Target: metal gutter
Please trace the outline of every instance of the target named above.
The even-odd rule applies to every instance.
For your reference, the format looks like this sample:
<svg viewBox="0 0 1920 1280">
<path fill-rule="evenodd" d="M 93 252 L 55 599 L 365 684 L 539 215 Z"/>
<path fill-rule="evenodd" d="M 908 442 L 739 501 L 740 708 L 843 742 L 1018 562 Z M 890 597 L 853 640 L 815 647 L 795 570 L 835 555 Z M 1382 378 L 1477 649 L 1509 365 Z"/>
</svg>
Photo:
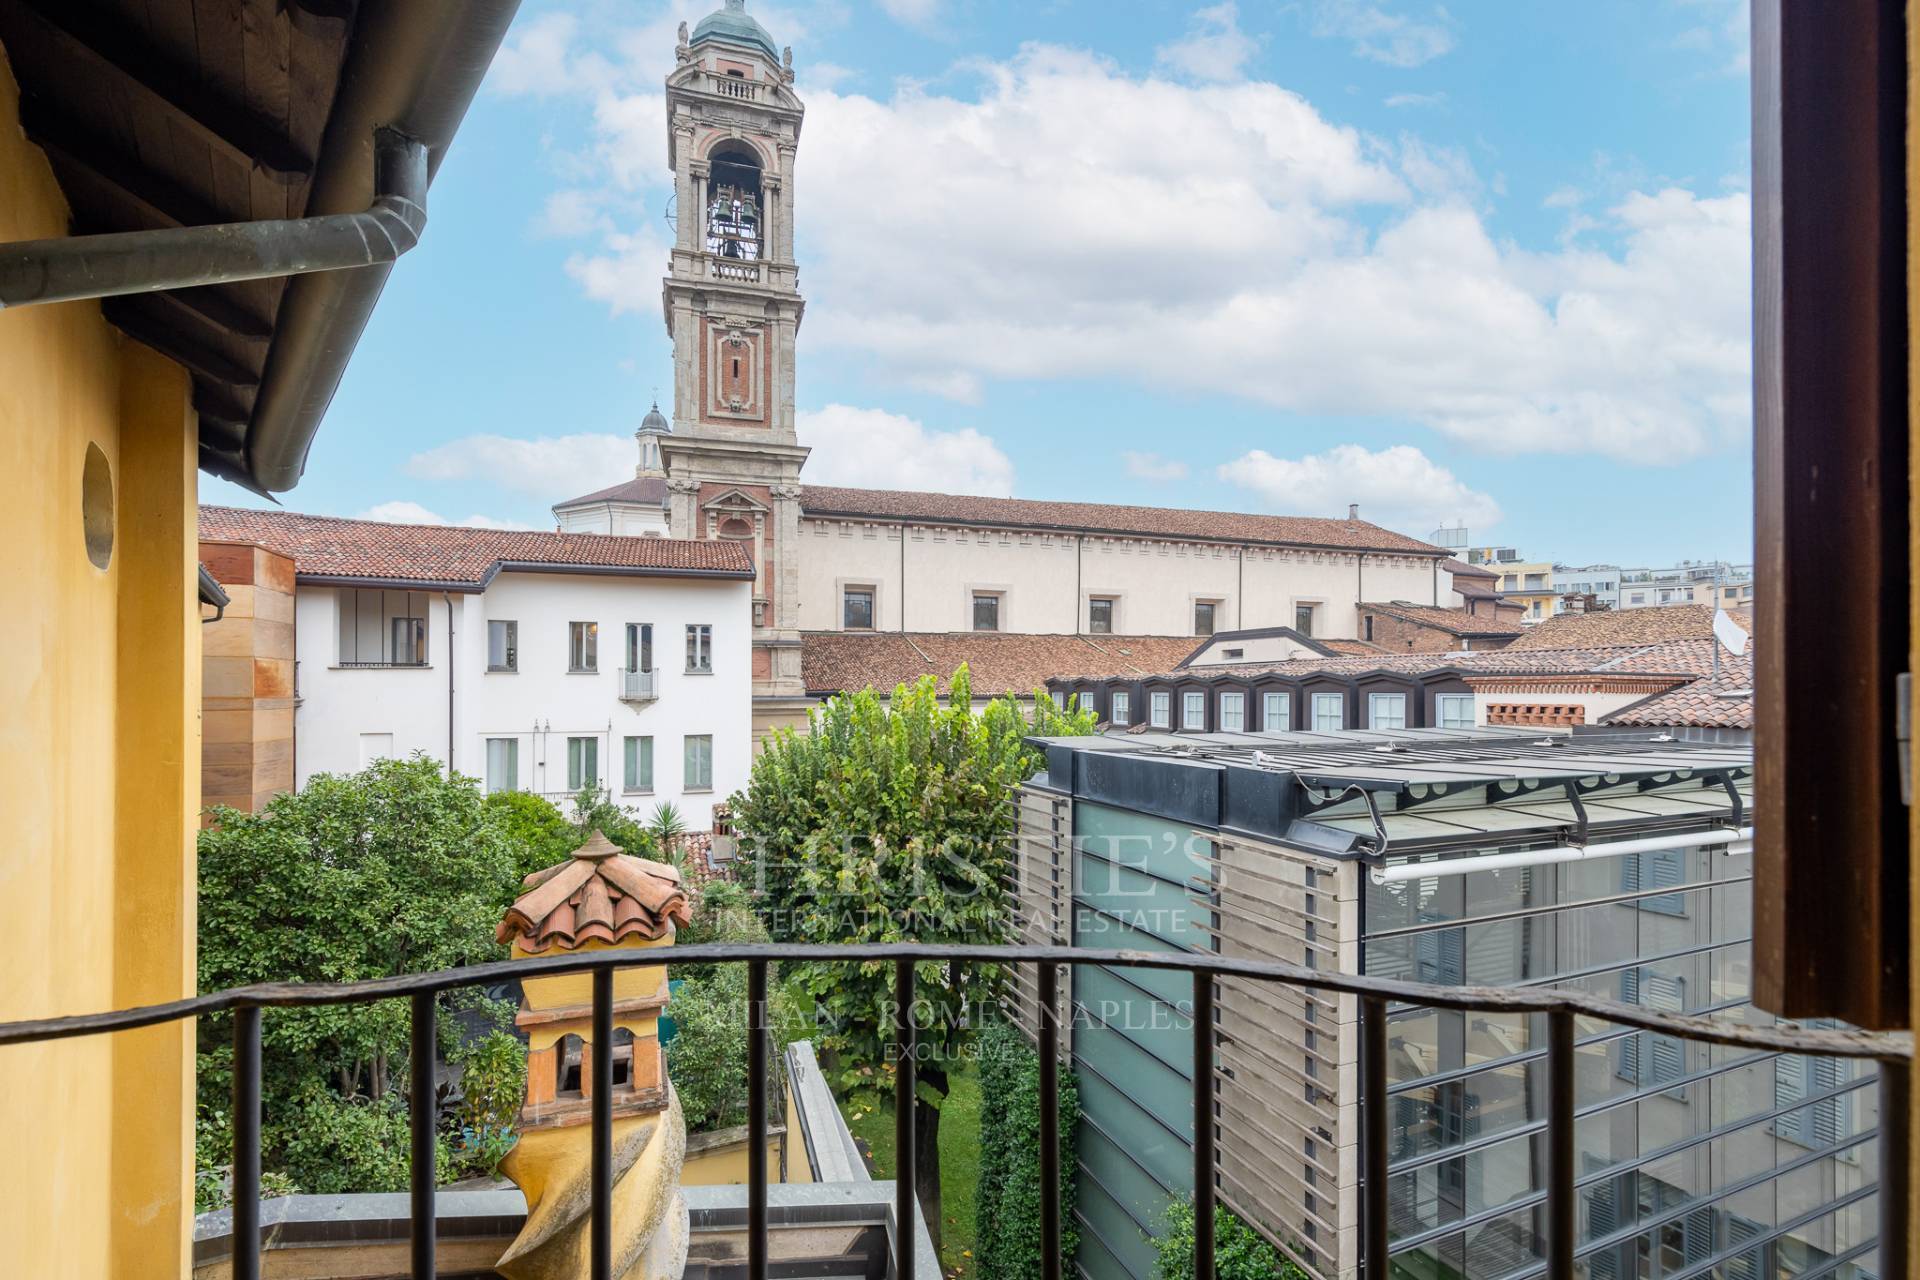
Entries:
<svg viewBox="0 0 1920 1280">
<path fill-rule="evenodd" d="M 427 153 L 420 143 L 395 130 L 383 128 L 375 132 L 373 198 L 364 210 L 340 214 L 64 237 L 0 244 L 0 309 L 147 293 L 390 263 L 415 246 L 426 224 Z"/>
<path fill-rule="evenodd" d="M 585 565 L 541 562 L 497 561 L 479 579 L 453 580 L 389 578 L 336 574 L 309 574 L 296 571 L 296 582 L 303 585 L 352 587 L 474 594 L 483 592 L 501 572 L 547 573 L 569 575 L 688 578 L 751 581 L 754 576 L 753 570 L 683 568 L 648 566 Z"/>
</svg>

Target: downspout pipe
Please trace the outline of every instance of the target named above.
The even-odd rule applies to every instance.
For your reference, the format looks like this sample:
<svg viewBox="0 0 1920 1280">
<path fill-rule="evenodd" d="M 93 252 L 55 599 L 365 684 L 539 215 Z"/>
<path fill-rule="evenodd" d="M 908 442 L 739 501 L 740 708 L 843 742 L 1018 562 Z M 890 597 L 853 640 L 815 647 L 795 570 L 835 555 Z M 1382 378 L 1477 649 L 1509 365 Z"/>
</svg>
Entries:
<svg viewBox="0 0 1920 1280">
<path fill-rule="evenodd" d="M 0 309 L 231 283 L 392 263 L 417 244 L 427 221 L 428 152 L 424 143 L 384 126 L 374 131 L 374 197 L 368 209 L 351 213 L 56 238 L 0 245 Z"/>
<path fill-rule="evenodd" d="M 1371 869 L 1371 880 L 1378 885 L 1481 872 L 1623 856 L 1644 852 L 1704 846 L 1723 846 L 1727 854 L 1750 852 L 1755 828 L 1748 826 L 1590 844 L 1411 863 L 1400 863 Z"/>
</svg>

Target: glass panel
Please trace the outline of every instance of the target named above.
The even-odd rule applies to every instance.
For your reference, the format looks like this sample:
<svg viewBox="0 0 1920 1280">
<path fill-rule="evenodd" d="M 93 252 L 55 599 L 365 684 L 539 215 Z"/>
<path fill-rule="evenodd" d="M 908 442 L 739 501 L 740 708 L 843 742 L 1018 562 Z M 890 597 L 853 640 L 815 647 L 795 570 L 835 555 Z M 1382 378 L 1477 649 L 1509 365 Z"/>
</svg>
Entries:
<svg viewBox="0 0 1920 1280">
<path fill-rule="evenodd" d="M 517 790 L 518 786 L 518 741 L 514 738 L 489 738 L 486 743 L 486 782 L 488 792 Z"/>
<path fill-rule="evenodd" d="M 1344 696 L 1337 693 L 1318 693 L 1313 695 L 1314 729 L 1318 731 L 1338 731 L 1344 729 Z"/>
<path fill-rule="evenodd" d="M 1262 731 L 1283 732 L 1291 730 L 1291 695 L 1283 692 L 1268 692 L 1263 695 Z"/>
<path fill-rule="evenodd" d="M 1215 629 L 1215 605 L 1211 602 L 1196 602 L 1195 610 L 1194 634 L 1198 636 L 1211 636 Z"/>
<path fill-rule="evenodd" d="M 1157 728 L 1170 728 L 1170 706 L 1171 694 L 1167 692 L 1154 692 L 1150 694 L 1151 726 Z"/>
<path fill-rule="evenodd" d="M 1402 694 L 1370 694 L 1369 699 L 1369 727 L 1377 729 L 1404 729 L 1406 725 L 1406 696 Z"/>
<path fill-rule="evenodd" d="M 1245 729 L 1245 694 L 1235 692 L 1222 694 L 1220 704 L 1220 729 L 1224 731 L 1240 731 Z"/>
<path fill-rule="evenodd" d="M 684 786 L 690 789 L 706 789 L 712 786 L 711 765 L 712 741 L 711 735 L 688 735 L 684 741 Z"/>
<path fill-rule="evenodd" d="M 517 669 L 517 623 L 513 621 L 488 621 L 488 664 L 490 669 L 498 671 L 512 671 Z"/>
<path fill-rule="evenodd" d="M 651 736 L 627 736 L 625 740 L 624 785 L 628 791 L 650 791 L 653 787 L 653 740 Z"/>
<path fill-rule="evenodd" d="M 871 630 L 874 625 L 874 596 L 871 589 L 849 589 L 844 592 L 843 626 L 848 629 Z"/>
<path fill-rule="evenodd" d="M 999 596 L 990 594 L 975 594 L 973 598 L 973 629 L 977 631 L 998 631 L 998 614 Z"/>
<path fill-rule="evenodd" d="M 571 791 L 598 788 L 597 761 L 598 739 L 593 737 L 569 737 L 568 742 L 568 784 Z"/>
<path fill-rule="evenodd" d="M 1183 694 L 1182 729 L 1200 730 L 1205 728 L 1205 694 L 1200 692 L 1188 692 Z"/>
<path fill-rule="evenodd" d="M 1130 722 L 1130 695 L 1126 692 L 1117 690 L 1112 693 L 1110 701 L 1110 722 L 1116 726 L 1127 726 Z"/>
<path fill-rule="evenodd" d="M 1097 598 L 1089 601 L 1089 632 L 1096 634 L 1110 634 L 1112 630 L 1114 600 Z"/>
</svg>

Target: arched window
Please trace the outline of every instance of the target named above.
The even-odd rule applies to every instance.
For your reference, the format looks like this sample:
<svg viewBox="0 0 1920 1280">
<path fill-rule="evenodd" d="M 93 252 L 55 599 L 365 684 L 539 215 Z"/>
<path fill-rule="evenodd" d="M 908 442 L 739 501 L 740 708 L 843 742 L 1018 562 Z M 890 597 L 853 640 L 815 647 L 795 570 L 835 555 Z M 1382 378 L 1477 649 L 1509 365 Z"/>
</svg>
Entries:
<svg viewBox="0 0 1920 1280">
<path fill-rule="evenodd" d="M 710 168 L 706 234 L 706 252 L 734 260 L 757 260 L 761 257 L 763 200 L 760 157 L 746 144 L 731 141 L 716 148 L 709 158 Z"/>
</svg>

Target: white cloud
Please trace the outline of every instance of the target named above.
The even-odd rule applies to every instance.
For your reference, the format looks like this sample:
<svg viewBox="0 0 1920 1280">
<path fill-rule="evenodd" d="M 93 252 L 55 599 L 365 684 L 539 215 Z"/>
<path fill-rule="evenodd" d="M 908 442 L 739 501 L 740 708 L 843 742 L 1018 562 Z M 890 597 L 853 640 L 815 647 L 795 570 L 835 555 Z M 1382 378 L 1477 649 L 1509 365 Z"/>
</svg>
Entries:
<svg viewBox="0 0 1920 1280">
<path fill-rule="evenodd" d="M 1750 69 L 1751 25 L 1749 0 L 1679 0 L 1680 9 L 1698 14 L 1704 21 L 1683 31 L 1673 41 L 1675 48 L 1701 53 L 1715 63 L 1714 70 L 1722 75 L 1746 75 Z"/>
<path fill-rule="evenodd" d="M 1123 453 L 1123 459 L 1128 476 L 1153 481 L 1173 481 L 1186 478 L 1189 469 L 1184 461 L 1166 459 L 1155 453 L 1128 451 Z"/>
<path fill-rule="evenodd" d="M 578 20 L 571 14 L 553 11 L 514 27 L 496 55 L 487 73 L 487 87 L 497 92 L 512 95 L 549 95 L 565 92 L 574 87 L 570 64 L 570 52 L 578 30 Z"/>
<path fill-rule="evenodd" d="M 1246 64 L 1258 50 L 1258 41 L 1240 30 L 1236 5 L 1231 0 L 1198 10 L 1193 14 L 1188 33 L 1181 39 L 1156 49 L 1156 64 L 1176 74 L 1200 81 L 1233 81 L 1241 78 Z"/>
<path fill-rule="evenodd" d="M 1383 100 L 1383 105 L 1391 109 L 1412 108 L 1426 108 L 1442 106 L 1448 101 L 1448 95 L 1444 92 L 1422 93 L 1409 93 L 1391 94 Z"/>
<path fill-rule="evenodd" d="M 1347 443 L 1317 455 L 1288 460 L 1257 449 L 1217 468 L 1219 478 L 1255 493 L 1268 508 L 1285 513 L 1330 516 L 1345 515 L 1349 504 L 1357 503 L 1362 519 L 1418 536 L 1447 522 L 1462 520 L 1477 530 L 1498 522 L 1501 511 L 1492 497 L 1469 486 L 1414 446 L 1398 445 L 1375 451 Z"/>
<path fill-rule="evenodd" d="M 1417 20 L 1359 0 L 1320 0 L 1313 5 L 1310 29 L 1315 37 L 1348 40 L 1355 56 L 1397 67 L 1415 67 L 1448 53 L 1455 45 L 1452 24 L 1444 9 L 1435 8 L 1432 20 Z"/>
<path fill-rule="evenodd" d="M 520 439 L 491 434 L 464 437 L 411 456 L 403 470 L 413 478 L 432 481 L 478 481 L 552 504 L 630 478 L 638 455 L 633 440 L 612 434 L 584 433 L 564 436 Z"/>
<path fill-rule="evenodd" d="M 582 236 L 595 231 L 612 231 L 613 226 L 602 209 L 599 195 L 592 191 L 568 188 L 550 194 L 534 224 L 534 230 L 541 235 L 568 238 Z"/>
<path fill-rule="evenodd" d="M 408 500 L 394 500 L 375 505 L 357 514 L 354 518 L 358 519 L 390 523 L 434 525 L 454 525 L 474 528 L 508 530 L 524 530 L 530 527 L 516 522 L 500 520 L 480 514 L 473 514 L 459 520 L 451 520 L 434 512 L 419 504 Z"/>
<path fill-rule="evenodd" d="M 970 427 L 943 431 L 928 428 L 915 419 L 876 409 L 830 404 L 819 410 L 799 412 L 796 425 L 800 439 L 813 449 L 806 466 L 806 479 L 811 483 L 920 490 L 1010 497 L 1014 486 L 1014 466 L 991 438 Z"/>
<path fill-rule="evenodd" d="M 1178 393 L 1233 396 L 1281 412 L 1401 418 L 1496 451 L 1596 452 L 1640 464 L 1674 463 L 1743 438 L 1749 426 L 1749 200 L 1743 192 L 1706 196 L 1676 187 L 1610 185 L 1560 245 L 1541 252 L 1495 239 L 1481 209 L 1487 194 L 1465 154 L 1408 134 L 1389 140 L 1333 123 L 1297 94 L 1267 82 L 1193 84 L 1133 74 L 1086 52 L 1030 44 L 1006 62 L 972 61 L 955 70 L 979 81 L 950 91 L 903 84 L 882 99 L 824 88 L 809 94 L 799 246 L 809 303 L 807 351 L 853 353 L 902 385 L 977 404 L 988 380 L 1111 380 Z M 597 93 L 589 150 L 616 224 L 566 264 L 585 292 L 619 312 L 656 308 L 667 249 L 657 206 L 668 190 L 658 81 L 629 93 Z"/>
<path fill-rule="evenodd" d="M 879 0 L 880 8 L 896 21 L 915 27 L 925 28 L 931 25 L 938 15 L 941 8 L 941 0 Z"/>
</svg>

